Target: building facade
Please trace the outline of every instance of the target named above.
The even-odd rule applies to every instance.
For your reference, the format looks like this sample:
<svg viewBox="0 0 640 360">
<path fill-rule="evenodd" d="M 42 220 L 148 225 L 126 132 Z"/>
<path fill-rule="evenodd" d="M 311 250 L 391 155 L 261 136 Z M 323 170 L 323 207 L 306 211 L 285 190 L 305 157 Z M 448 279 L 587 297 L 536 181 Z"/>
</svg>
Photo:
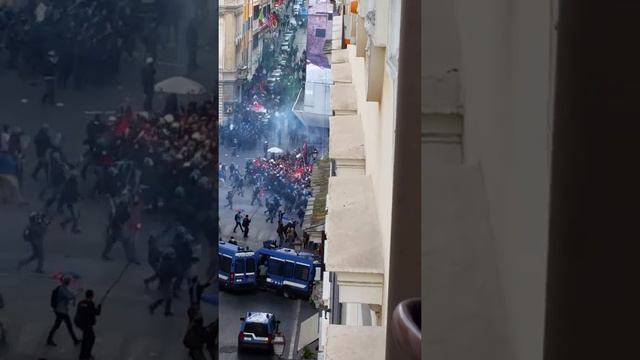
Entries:
<svg viewBox="0 0 640 360">
<path fill-rule="evenodd" d="M 416 120 L 398 118 L 399 65 L 401 14 L 401 1 L 389 0 L 335 1 L 331 42 L 331 79 L 330 102 L 331 106 L 329 152 L 333 165 L 327 198 L 326 239 L 324 246 L 325 271 L 322 297 L 325 309 L 320 322 L 320 352 L 323 359 L 405 359 L 404 355 L 390 348 L 387 343 L 390 337 L 390 320 L 396 304 L 390 289 L 393 265 L 392 253 L 400 240 L 392 241 L 392 235 L 399 223 L 395 210 L 400 199 L 394 197 L 400 184 L 396 177 L 398 148 L 404 144 L 397 138 L 398 123 Z M 414 265 L 413 275 L 405 276 L 412 297 L 419 297 L 419 285 L 409 279 L 419 278 L 419 259 L 414 260 L 404 259 Z"/>
<path fill-rule="evenodd" d="M 252 78 L 262 57 L 262 53 L 266 38 L 270 38 L 272 34 L 269 21 L 271 12 L 274 5 L 271 0 L 220 0 L 219 11 L 219 90 L 219 105 L 223 120 L 233 112 L 234 107 L 242 101 L 243 89 L 246 81 Z"/>
</svg>

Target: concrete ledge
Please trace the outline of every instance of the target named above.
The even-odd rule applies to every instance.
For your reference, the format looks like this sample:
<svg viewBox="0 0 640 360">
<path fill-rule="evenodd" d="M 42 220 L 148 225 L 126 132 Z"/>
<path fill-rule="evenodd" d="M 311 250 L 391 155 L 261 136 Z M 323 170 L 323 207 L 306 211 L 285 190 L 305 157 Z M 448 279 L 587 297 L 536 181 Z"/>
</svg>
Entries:
<svg viewBox="0 0 640 360">
<path fill-rule="evenodd" d="M 338 116 L 330 117 L 330 126 L 329 153 L 330 158 L 335 159 L 342 159 L 365 160 L 364 133 L 361 120 L 359 115 L 352 116 Z"/>
<path fill-rule="evenodd" d="M 333 64 L 331 70 L 331 80 L 335 83 L 352 83 L 351 67 L 350 63 L 339 63 L 337 64 Z"/>
<path fill-rule="evenodd" d="M 331 108 L 336 114 L 353 115 L 357 114 L 357 103 L 355 86 L 350 84 L 336 84 L 331 86 L 331 96 L 330 101 Z"/>
<path fill-rule="evenodd" d="M 329 187 L 327 203 L 328 213 L 326 219 L 326 231 L 327 239 L 325 251 L 325 262 L 327 271 L 353 273 L 384 274 L 382 251 L 382 238 L 378 221 L 374 193 L 370 176 L 351 176 L 349 177 L 330 177 L 329 182 Z"/>
<path fill-rule="evenodd" d="M 385 360 L 385 347 L 386 341 L 384 328 L 377 326 L 360 326 L 328 325 L 327 330 L 325 352 L 325 360 Z"/>
<path fill-rule="evenodd" d="M 338 50 L 333 50 L 331 54 L 331 60 L 332 64 L 347 63 L 349 60 L 349 49 L 342 49 Z"/>
</svg>

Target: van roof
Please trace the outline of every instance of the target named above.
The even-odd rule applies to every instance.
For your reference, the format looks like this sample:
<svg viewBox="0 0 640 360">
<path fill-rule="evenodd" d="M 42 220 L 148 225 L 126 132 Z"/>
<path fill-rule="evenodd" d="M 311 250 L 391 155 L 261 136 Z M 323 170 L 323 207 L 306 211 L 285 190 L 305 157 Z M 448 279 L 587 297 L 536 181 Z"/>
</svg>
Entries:
<svg viewBox="0 0 640 360">
<path fill-rule="evenodd" d="M 266 324 L 270 321 L 269 320 L 273 318 L 273 314 L 271 313 L 259 312 L 248 312 L 245 318 L 245 322 L 252 323 L 259 323 Z"/>
<path fill-rule="evenodd" d="M 309 265 L 313 265 L 315 259 L 315 255 L 307 252 L 296 253 L 293 249 L 285 248 L 270 249 L 270 248 L 263 247 L 255 252 L 259 255 L 264 255 L 278 257 L 290 260 L 292 260 L 308 264 Z"/>
<path fill-rule="evenodd" d="M 232 256 L 234 255 L 241 256 L 250 256 L 255 254 L 247 247 L 243 247 L 223 241 L 219 241 L 219 248 L 218 252 L 221 253 Z"/>
</svg>

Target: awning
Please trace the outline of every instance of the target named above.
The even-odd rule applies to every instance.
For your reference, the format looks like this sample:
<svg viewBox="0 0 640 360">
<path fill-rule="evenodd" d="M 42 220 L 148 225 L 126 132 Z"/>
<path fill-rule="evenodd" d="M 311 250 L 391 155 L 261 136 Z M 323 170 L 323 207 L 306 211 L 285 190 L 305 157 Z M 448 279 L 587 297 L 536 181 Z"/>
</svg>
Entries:
<svg viewBox="0 0 640 360">
<path fill-rule="evenodd" d="M 299 351 L 319 338 L 319 329 L 320 331 L 319 322 L 319 314 L 314 314 L 303 322 L 301 323 L 300 328 L 300 334 L 299 338 L 297 351 Z"/>
</svg>

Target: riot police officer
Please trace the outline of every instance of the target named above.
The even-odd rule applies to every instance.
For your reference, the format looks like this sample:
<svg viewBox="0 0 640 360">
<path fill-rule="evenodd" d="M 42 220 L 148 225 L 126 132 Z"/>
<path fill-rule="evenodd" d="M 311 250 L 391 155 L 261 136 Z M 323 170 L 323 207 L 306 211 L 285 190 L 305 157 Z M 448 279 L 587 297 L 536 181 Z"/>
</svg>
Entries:
<svg viewBox="0 0 640 360">
<path fill-rule="evenodd" d="M 18 263 L 18 270 L 19 270 L 26 265 L 34 261 L 37 261 L 37 267 L 35 271 L 38 273 L 43 273 L 44 253 L 43 245 L 44 237 L 46 234 L 49 221 L 44 216 L 44 215 L 38 212 L 32 212 L 29 217 L 29 223 L 23 233 L 23 239 L 31 244 L 32 254 Z"/>
</svg>

